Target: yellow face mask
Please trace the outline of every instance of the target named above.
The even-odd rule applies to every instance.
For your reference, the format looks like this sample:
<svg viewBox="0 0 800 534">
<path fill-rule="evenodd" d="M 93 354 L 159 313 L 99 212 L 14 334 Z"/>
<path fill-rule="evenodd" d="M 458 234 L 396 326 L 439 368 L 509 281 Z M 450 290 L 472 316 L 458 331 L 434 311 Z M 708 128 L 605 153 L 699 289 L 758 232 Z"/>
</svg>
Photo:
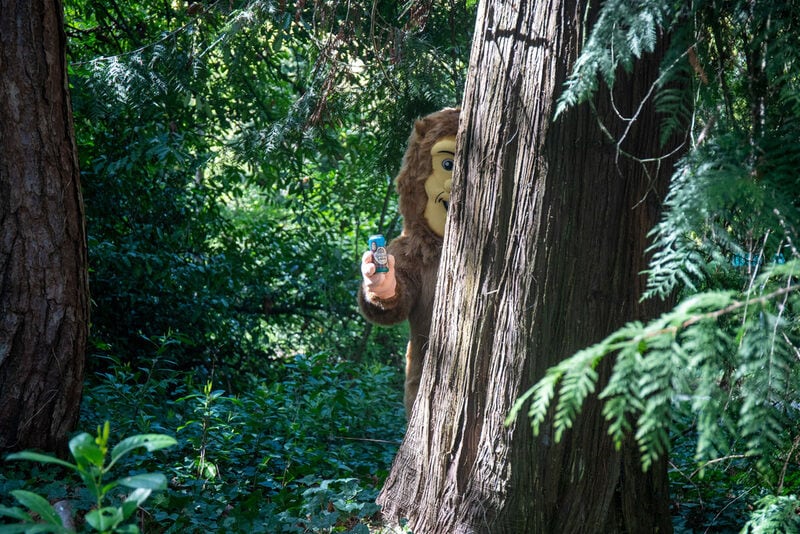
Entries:
<svg viewBox="0 0 800 534">
<path fill-rule="evenodd" d="M 449 136 L 441 139 L 434 144 L 431 149 L 432 167 L 432 174 L 426 179 L 425 188 L 428 198 L 424 215 L 430 228 L 438 235 L 443 237 L 447 213 L 449 206 L 455 150 L 456 146 L 454 136 Z"/>
</svg>

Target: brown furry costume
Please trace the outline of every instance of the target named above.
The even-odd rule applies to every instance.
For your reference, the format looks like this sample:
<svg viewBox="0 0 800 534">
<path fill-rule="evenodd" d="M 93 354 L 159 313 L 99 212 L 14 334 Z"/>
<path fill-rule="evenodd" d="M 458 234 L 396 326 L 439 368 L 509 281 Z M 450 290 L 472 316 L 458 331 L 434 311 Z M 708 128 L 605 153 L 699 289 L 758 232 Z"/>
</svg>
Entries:
<svg viewBox="0 0 800 534">
<path fill-rule="evenodd" d="M 405 407 L 409 417 L 418 390 L 430 329 L 434 296 L 443 239 L 430 228 L 424 216 L 424 211 L 428 198 L 425 189 L 425 182 L 432 172 L 431 148 L 440 139 L 457 134 L 459 109 L 446 109 L 417 120 L 411 134 L 401 170 L 396 179 L 399 196 L 399 209 L 404 218 L 403 233 L 389 244 L 387 251 L 395 256 L 395 274 L 397 285 L 394 297 L 382 299 L 366 290 L 362 284 L 358 300 L 363 315 L 372 322 L 385 325 L 393 324 L 409 319 L 410 337 L 406 354 Z"/>
</svg>

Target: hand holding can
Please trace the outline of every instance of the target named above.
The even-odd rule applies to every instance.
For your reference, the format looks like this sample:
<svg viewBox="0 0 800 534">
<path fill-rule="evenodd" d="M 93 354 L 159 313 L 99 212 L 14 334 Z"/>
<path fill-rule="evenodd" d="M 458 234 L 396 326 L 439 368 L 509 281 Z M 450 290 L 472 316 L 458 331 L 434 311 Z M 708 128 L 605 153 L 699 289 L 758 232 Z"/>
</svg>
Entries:
<svg viewBox="0 0 800 534">
<path fill-rule="evenodd" d="M 389 271 L 388 262 L 388 254 L 386 248 L 386 240 L 382 234 L 376 234 L 369 237 L 368 241 L 370 250 L 372 253 L 374 262 L 376 267 L 375 272 L 378 273 L 385 273 Z"/>
</svg>

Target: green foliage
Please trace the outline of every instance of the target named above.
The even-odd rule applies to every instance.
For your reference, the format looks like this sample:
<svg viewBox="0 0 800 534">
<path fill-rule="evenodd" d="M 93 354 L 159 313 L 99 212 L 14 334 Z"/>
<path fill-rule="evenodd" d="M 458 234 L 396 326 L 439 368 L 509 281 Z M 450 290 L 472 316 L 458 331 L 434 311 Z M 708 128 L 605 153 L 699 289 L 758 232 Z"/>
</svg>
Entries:
<svg viewBox="0 0 800 534">
<path fill-rule="evenodd" d="M 696 428 L 694 417 L 680 418 L 674 420 L 675 432 L 672 437 L 672 445 L 669 462 L 670 496 L 675 506 L 673 522 L 675 532 L 738 532 L 748 520 L 758 499 L 762 480 L 742 455 L 719 456 L 712 464 L 698 466 L 694 458 L 696 447 Z"/>
<path fill-rule="evenodd" d="M 165 531 L 276 532 L 365 531 L 377 491 L 403 430 L 400 375 L 384 365 L 400 360 L 405 331 L 366 326 L 356 312 L 357 265 L 365 236 L 377 230 L 391 236 L 400 228 L 392 184 L 413 118 L 456 102 L 462 91 L 475 3 L 315 2 L 111 2 L 107 0 L 65 0 L 71 83 L 89 235 L 94 347 L 89 363 L 93 375 L 82 407 L 84 422 L 112 421 L 125 433 L 178 433 L 182 442 L 167 459 L 137 456 L 138 468 L 169 472 L 174 485 L 151 500 L 157 510 L 143 521 Z M 687 150 L 674 177 L 661 223 L 655 228 L 647 295 L 665 297 L 681 292 L 681 305 L 652 323 L 632 323 L 551 370 L 514 408 L 519 411 L 527 398 L 536 429 L 552 416 L 556 439 L 569 429 L 585 400 L 600 395 L 613 440 L 635 440 L 646 465 L 671 450 L 673 491 L 683 499 L 677 526 L 767 529 L 788 528 L 793 497 L 800 487 L 795 440 L 798 327 L 796 285 L 800 92 L 797 85 L 798 13 L 794 2 L 662 3 L 604 2 L 559 104 L 558 112 L 589 98 L 669 34 L 669 45 L 652 98 L 663 116 L 661 140 L 686 136 Z M 32 484 L 51 500 L 71 497 L 88 509 L 96 505 L 90 495 L 67 491 L 54 472 L 33 470 L 29 478 L 0 472 L 0 487 L 45 519 L 50 511 L 28 491 Z M 599 384 L 599 367 L 610 363 L 614 359 L 610 380 Z M 781 252 L 786 265 L 770 263 Z"/>
<path fill-rule="evenodd" d="M 352 478 L 336 480 L 324 480 L 317 486 L 307 489 L 303 494 L 304 503 L 301 507 L 301 512 L 307 520 L 298 525 L 297 520 L 284 512 L 283 516 L 295 525 L 284 525 L 284 532 L 334 532 L 335 527 L 341 522 L 343 516 L 350 518 L 350 521 L 364 519 L 378 512 L 380 508 L 373 502 L 377 496 L 377 491 L 366 491 L 361 488 L 357 479 Z M 348 532 L 355 534 L 369 534 L 370 530 L 366 524 L 358 522 Z"/>
<path fill-rule="evenodd" d="M 671 449 L 671 436 L 680 436 L 688 427 L 694 435 L 693 459 L 700 474 L 721 457 L 738 456 L 751 472 L 755 483 L 768 487 L 782 487 L 796 450 L 794 429 L 800 420 L 795 393 L 800 385 L 800 371 L 796 365 L 800 335 L 796 318 L 800 308 L 800 285 L 795 281 L 800 265 L 796 258 L 782 265 L 772 266 L 754 280 L 752 292 L 741 296 L 733 292 L 702 292 L 685 299 L 675 309 L 646 324 L 632 322 L 595 345 L 581 351 L 550 369 L 542 380 L 517 401 L 508 419 L 510 423 L 530 398 L 529 415 L 535 434 L 541 431 L 556 393 L 558 399 L 552 419 L 552 430 L 557 441 L 571 427 L 585 399 L 599 386 L 596 368 L 605 357 L 614 356 L 613 372 L 598 397 L 604 402 L 603 414 L 609 424 L 609 433 L 617 446 L 632 438 L 638 446 L 645 470 Z"/>
<path fill-rule="evenodd" d="M 387 473 L 403 431 L 402 376 L 399 371 L 378 363 L 353 363 L 321 352 L 311 356 L 301 354 L 271 363 L 260 380 L 254 381 L 248 390 L 232 395 L 206 381 L 197 383 L 195 374 L 178 374 L 173 368 L 157 366 L 144 372 L 132 372 L 128 363 L 111 363 L 112 371 L 97 374 L 86 394 L 84 417 L 88 424 L 109 412 L 132 425 L 131 430 L 175 433 L 181 442 L 178 448 L 150 468 L 169 473 L 170 488 L 156 497 L 149 520 L 167 532 L 203 531 L 214 532 L 321 532 L 324 524 L 333 531 L 363 530 L 377 512 L 374 502 L 379 487 Z M 130 402 L 131 392 L 148 392 L 136 402 Z"/>
<path fill-rule="evenodd" d="M 618 68 L 631 69 L 634 60 L 655 49 L 660 30 L 671 22 L 673 6 L 659 0 L 628 2 L 624 0 L 610 0 L 605 2 L 600 12 L 566 83 L 565 90 L 559 98 L 555 113 L 556 117 L 568 108 L 590 99 L 597 90 L 599 78 L 611 87 L 614 83 Z M 593 15 L 587 8 L 587 16 Z"/>
<path fill-rule="evenodd" d="M 109 363 L 111 371 L 93 375 L 86 390 L 82 424 L 90 425 L 109 414 L 135 432 L 166 432 L 177 435 L 180 443 L 157 456 L 136 455 L 127 439 L 108 452 L 112 460 L 129 453 L 135 471 L 121 480 L 134 480 L 142 470 L 164 472 L 171 483 L 148 501 L 148 512 L 139 516 L 143 531 L 174 532 L 367 532 L 378 511 L 375 502 L 379 486 L 385 478 L 403 432 L 402 376 L 399 371 L 375 362 L 356 364 L 325 354 L 299 355 L 273 364 L 261 381 L 240 395 L 231 395 L 207 382 L 195 383 L 195 375 L 160 366 L 134 373 L 127 362 Z M 50 502 L 68 500 L 81 515 L 99 507 L 92 493 L 67 484 L 54 470 L 26 472 L 8 469 L 0 473 L 0 499 L 33 490 Z M 77 450 L 93 450 L 91 458 L 100 458 L 100 449 L 89 443 Z M 104 488 L 109 483 L 96 481 L 93 487 Z M 131 402 L 134 392 L 140 392 L 136 402 Z"/>
<path fill-rule="evenodd" d="M 636 420 L 635 439 L 639 445 L 645 469 L 669 447 L 667 432 L 674 411 L 683 409 L 706 416 L 708 404 L 716 418 L 698 421 L 698 461 L 712 460 L 715 454 L 728 452 L 717 445 L 722 417 L 733 418 L 739 434 L 744 440 L 744 454 L 759 459 L 765 469 L 771 459 L 764 452 L 774 450 L 787 417 L 793 410 L 793 389 L 787 386 L 795 383 L 800 377 L 792 364 L 796 356 L 792 349 L 797 332 L 784 332 L 785 338 L 775 335 L 780 315 L 793 313 L 800 302 L 796 284 L 742 301 L 735 300 L 731 292 L 706 292 L 688 298 L 673 310 L 648 324 L 632 323 L 595 345 L 562 362 L 548 372 L 546 389 L 551 389 L 560 381 L 559 403 L 581 404 L 596 385 L 598 375 L 593 369 L 604 356 L 616 354 L 613 373 L 599 398 L 606 399 L 604 414 L 611 424 L 610 433 L 619 446 L 627 437 L 633 416 Z M 556 434 L 572 425 L 577 410 L 559 410 L 557 405 L 554 423 Z M 535 394 L 530 414 L 533 422 L 541 422 L 547 414 L 548 405 L 541 394 Z M 726 323 L 737 325 L 737 329 L 727 335 L 719 326 L 723 316 Z M 768 273 L 759 280 L 766 285 L 776 273 Z M 783 296 L 779 311 L 771 300 Z M 787 268 L 798 269 L 800 263 L 794 260 Z M 732 334 L 739 334 L 739 347 L 734 340 Z M 690 403 L 675 401 L 682 398 L 691 399 Z M 728 410 L 719 411 L 722 402 Z"/>
<path fill-rule="evenodd" d="M 796 495 L 784 496 L 775 496 L 769 495 L 759 501 L 757 511 L 747 523 L 742 531 L 743 534 L 772 534 L 797 532 L 800 528 L 800 515 L 798 511 L 800 504 Z"/>
<path fill-rule="evenodd" d="M 755 261 L 768 261 L 778 254 L 791 255 L 790 239 L 795 237 L 799 214 L 796 193 L 799 185 L 795 170 L 800 157 L 800 146 L 797 142 L 800 132 L 800 89 L 796 75 L 799 57 L 797 33 L 785 30 L 798 22 L 796 10 L 784 4 L 734 2 L 723 11 L 701 4 L 696 7 L 693 42 L 680 41 L 697 53 L 690 69 L 674 69 L 674 78 L 696 77 L 700 82 L 682 84 L 695 92 L 691 138 L 696 141 L 683 159 L 674 176 L 662 222 L 653 230 L 655 256 L 650 271 L 648 295 L 664 296 L 680 287 L 698 291 L 720 279 L 719 273 L 734 254 Z"/>
<path fill-rule="evenodd" d="M 317 352 L 333 344 L 356 359 L 380 354 L 399 358 L 401 333 L 375 336 L 356 312 L 357 266 L 366 236 L 377 231 L 394 236 L 400 227 L 391 177 L 397 172 L 413 118 L 456 101 L 461 92 L 474 7 L 432 4 L 405 10 L 394 2 L 287 4 L 260 0 L 202 3 L 69 0 L 65 3 L 74 112 L 83 179 L 94 304 L 93 324 L 98 366 L 113 356 L 145 368 L 155 340 L 169 335 L 185 340 L 172 351 L 172 361 L 180 369 L 198 369 L 232 384 L 248 373 L 258 374 L 262 360 L 297 351 Z"/>
<path fill-rule="evenodd" d="M 135 435 L 122 440 L 109 451 L 110 424 L 107 420 L 103 426 L 98 426 L 96 438 L 82 432 L 70 440 L 69 447 L 75 463 L 73 464 L 49 455 L 26 451 L 8 455 L 5 460 L 24 460 L 56 465 L 67 468 L 77 473 L 94 502 L 94 508 L 85 514 L 84 519 L 90 531 L 131 533 L 140 532 L 136 524 L 127 522 L 154 490 L 165 490 L 167 486 L 166 476 L 159 473 L 141 473 L 123 477 L 110 482 L 104 482 L 104 478 L 119 460 L 136 449 L 143 448 L 150 452 L 173 446 L 178 442 L 168 435 L 154 434 Z M 42 521 L 36 521 L 32 515 L 17 507 L 0 506 L 0 514 L 20 521 L 16 524 L 0 526 L 0 532 L 54 532 L 58 533 L 71 532 L 64 524 L 64 520 L 46 498 L 27 490 L 17 489 L 10 492 L 18 501 Z M 105 501 L 117 487 L 133 489 L 118 506 L 105 506 Z"/>
</svg>

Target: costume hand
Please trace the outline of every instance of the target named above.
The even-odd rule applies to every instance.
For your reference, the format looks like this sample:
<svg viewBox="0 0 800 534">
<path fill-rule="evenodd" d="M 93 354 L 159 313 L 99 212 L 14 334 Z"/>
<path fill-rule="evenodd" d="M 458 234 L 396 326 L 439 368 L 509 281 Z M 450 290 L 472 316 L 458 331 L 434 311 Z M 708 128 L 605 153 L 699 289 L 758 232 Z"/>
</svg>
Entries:
<svg viewBox="0 0 800 534">
<path fill-rule="evenodd" d="M 388 299 L 394 297 L 396 292 L 395 263 L 395 257 L 388 253 L 388 265 L 389 271 L 385 273 L 375 273 L 376 267 L 373 258 L 373 253 L 367 250 L 362 256 L 361 270 L 363 279 L 363 284 L 366 291 L 371 293 L 381 299 Z"/>
</svg>

